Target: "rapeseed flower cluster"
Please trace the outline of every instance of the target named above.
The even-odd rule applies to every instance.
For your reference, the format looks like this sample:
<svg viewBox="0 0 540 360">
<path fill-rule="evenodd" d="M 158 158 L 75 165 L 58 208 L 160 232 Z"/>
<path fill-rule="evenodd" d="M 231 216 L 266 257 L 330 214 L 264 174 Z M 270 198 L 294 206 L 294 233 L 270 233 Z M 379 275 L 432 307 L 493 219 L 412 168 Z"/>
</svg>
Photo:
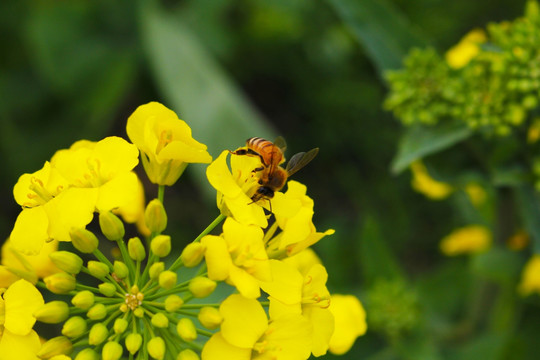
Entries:
<svg viewBox="0 0 540 360">
<path fill-rule="evenodd" d="M 189 126 L 163 105 L 153 102 L 139 107 L 128 119 L 127 132 L 130 142 L 118 137 L 109 137 L 97 142 L 82 140 L 58 152 L 37 172 L 22 175 L 14 188 L 14 198 L 22 208 L 9 239 L 3 247 L 0 273 L 0 359 L 106 360 L 143 359 L 211 360 L 216 359 L 274 359 L 299 360 L 322 355 L 329 351 L 339 354 L 347 352 L 357 337 L 366 332 L 365 312 L 359 300 L 351 295 L 331 295 L 326 286 L 328 273 L 310 247 L 334 230 L 318 231 L 312 222 L 314 202 L 307 194 L 307 186 L 289 180 L 286 192 L 276 192 L 272 199 L 250 200 L 260 185 L 258 168 L 263 165 L 259 156 L 238 155 L 226 150 L 213 161 L 205 146 L 193 138 Z M 164 206 L 165 188 L 178 180 L 189 163 L 208 163 L 207 178 L 217 192 L 217 206 L 221 213 L 202 233 L 181 251 L 176 251 L 175 239 L 167 232 L 167 212 Z M 139 156 L 149 180 L 158 186 L 158 197 L 145 204 L 143 185 L 134 171 L 139 161 Z M 38 333 L 33 328 L 36 322 L 59 325 L 59 334 Z M 141 236 L 126 239 L 126 227 L 134 223 Z M 103 250 L 108 244 L 118 251 L 116 257 L 108 257 Z M 216 235 L 210 234 L 221 224 L 223 229 Z"/>
</svg>

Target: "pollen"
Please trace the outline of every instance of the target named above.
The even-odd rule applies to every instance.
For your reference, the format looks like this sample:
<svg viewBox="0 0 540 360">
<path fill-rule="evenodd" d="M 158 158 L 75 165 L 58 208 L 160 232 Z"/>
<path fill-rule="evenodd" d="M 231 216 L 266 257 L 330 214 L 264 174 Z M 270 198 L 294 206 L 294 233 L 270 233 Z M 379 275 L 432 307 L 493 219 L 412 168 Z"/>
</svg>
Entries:
<svg viewBox="0 0 540 360">
<path fill-rule="evenodd" d="M 126 293 L 125 303 L 129 309 L 134 310 L 140 306 L 141 304 L 142 306 L 142 301 L 144 298 L 144 294 L 140 292 L 136 294 L 130 293 Z"/>
</svg>

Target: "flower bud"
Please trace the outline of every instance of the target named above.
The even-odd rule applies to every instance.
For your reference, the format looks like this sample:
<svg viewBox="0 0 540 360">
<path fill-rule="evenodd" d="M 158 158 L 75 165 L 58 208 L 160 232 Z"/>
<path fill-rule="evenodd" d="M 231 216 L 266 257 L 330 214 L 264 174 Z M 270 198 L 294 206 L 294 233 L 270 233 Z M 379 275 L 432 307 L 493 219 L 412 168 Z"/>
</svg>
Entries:
<svg viewBox="0 0 540 360">
<path fill-rule="evenodd" d="M 85 333 L 87 329 L 87 324 L 86 320 L 79 316 L 74 316 L 67 320 L 64 324 L 62 328 L 62 334 L 67 337 L 74 338 L 79 336 Z"/>
<path fill-rule="evenodd" d="M 89 309 L 94 303 L 95 298 L 93 293 L 87 290 L 84 290 L 79 292 L 72 298 L 71 303 L 78 308 L 85 310 Z"/>
<path fill-rule="evenodd" d="M 174 294 L 167 297 L 164 304 L 165 304 L 165 310 L 168 312 L 173 312 L 181 308 L 184 303 L 183 299 L 177 295 Z"/>
<path fill-rule="evenodd" d="M 180 258 L 183 264 L 188 268 L 197 266 L 200 263 L 204 256 L 205 248 L 200 242 L 194 242 L 187 245 L 181 253 Z"/>
<path fill-rule="evenodd" d="M 166 235 L 159 235 L 152 239 L 150 246 L 152 252 L 159 257 L 165 257 L 170 254 L 171 248 L 171 240 L 170 236 Z"/>
<path fill-rule="evenodd" d="M 123 349 L 121 345 L 117 342 L 113 341 L 108 341 L 104 346 L 102 350 L 102 359 L 105 360 L 116 360 L 120 359 L 123 353 Z"/>
<path fill-rule="evenodd" d="M 152 316 L 151 321 L 152 325 L 153 325 L 157 328 L 167 328 L 169 324 L 169 321 L 167 317 L 162 313 L 157 313 Z"/>
<path fill-rule="evenodd" d="M 83 260 L 77 255 L 71 252 L 67 251 L 56 251 L 49 254 L 49 257 L 54 264 L 60 269 L 70 274 L 78 274 L 81 269 L 83 264 Z"/>
<path fill-rule="evenodd" d="M 200 358 L 197 353 L 190 349 L 187 349 L 180 352 L 177 357 L 176 360 L 200 360 Z"/>
<path fill-rule="evenodd" d="M 201 276 L 197 276 L 191 280 L 188 286 L 190 292 L 197 298 L 203 298 L 211 294 L 215 290 L 217 283 L 209 278 Z"/>
<path fill-rule="evenodd" d="M 147 347 L 148 352 L 152 358 L 160 360 L 164 358 L 165 352 L 165 345 L 164 340 L 160 337 L 154 337 L 148 342 Z"/>
<path fill-rule="evenodd" d="M 70 231 L 70 235 L 72 242 L 73 246 L 79 251 L 83 253 L 91 253 L 97 249 L 99 242 L 96 236 L 91 232 L 83 228 L 73 229 Z"/>
<path fill-rule="evenodd" d="M 142 339 L 143 341 L 142 335 L 137 333 L 131 333 L 126 337 L 125 342 L 125 344 L 127 349 L 130 353 L 131 354 L 135 354 L 140 348 L 142 344 Z"/>
<path fill-rule="evenodd" d="M 68 304 L 63 301 L 51 301 L 38 308 L 32 315 L 39 321 L 44 323 L 55 324 L 62 322 L 68 318 L 69 314 L 69 308 Z"/>
<path fill-rule="evenodd" d="M 98 286 L 100 293 L 108 297 L 112 297 L 116 292 L 116 286 L 111 283 L 106 282 L 104 283 L 98 285 Z"/>
<path fill-rule="evenodd" d="M 178 323 L 176 328 L 177 328 L 178 335 L 185 341 L 188 342 L 193 341 L 197 338 L 197 334 L 195 326 L 192 320 L 188 318 L 181 318 Z"/>
<path fill-rule="evenodd" d="M 117 278 L 122 279 L 126 278 L 129 274 L 129 270 L 127 266 L 124 262 L 120 261 L 115 261 L 113 265 L 113 269 L 114 273 L 117 277 Z"/>
<path fill-rule="evenodd" d="M 61 272 L 48 276 L 43 279 L 46 285 L 47 289 L 56 294 L 66 294 L 75 289 L 76 283 L 75 277 L 67 273 Z"/>
<path fill-rule="evenodd" d="M 128 240 L 128 251 L 129 255 L 132 259 L 136 261 L 140 261 L 144 260 L 146 256 L 146 252 L 144 246 L 141 241 L 138 237 L 134 237 Z"/>
<path fill-rule="evenodd" d="M 151 279 L 155 280 L 160 277 L 159 276 L 164 270 L 165 267 L 163 262 L 157 262 L 153 264 L 152 264 L 149 270 L 149 275 Z"/>
<path fill-rule="evenodd" d="M 125 234 L 125 230 L 124 225 L 120 218 L 111 212 L 107 211 L 99 214 L 99 222 L 102 232 L 108 240 L 114 241 L 119 240 L 123 238 Z"/>
<path fill-rule="evenodd" d="M 164 271 L 159 274 L 159 286 L 165 289 L 170 289 L 176 285 L 177 279 L 177 275 L 175 272 L 167 270 L 168 271 Z"/>
<path fill-rule="evenodd" d="M 198 318 L 201 324 L 205 327 L 209 329 L 214 329 L 218 327 L 223 321 L 223 317 L 217 308 L 208 306 L 206 306 L 201 308 L 199 313 Z"/>
<path fill-rule="evenodd" d="M 107 313 L 106 306 L 100 303 L 97 303 L 90 308 L 87 313 L 87 317 L 91 319 L 92 320 L 100 320 L 106 317 Z"/>
<path fill-rule="evenodd" d="M 144 310 L 140 307 L 137 307 L 133 312 L 134 316 L 138 317 L 139 318 L 143 318 L 145 314 Z"/>
<path fill-rule="evenodd" d="M 37 354 L 37 356 L 41 358 L 46 359 L 50 358 L 56 355 L 68 354 L 71 353 L 73 347 L 71 341 L 67 337 L 63 336 L 59 336 L 51 339 L 44 343 L 41 348 Z"/>
<path fill-rule="evenodd" d="M 114 323 L 113 327 L 114 331 L 116 334 L 120 334 L 124 332 L 127 328 L 129 324 L 128 321 L 123 318 L 117 318 Z"/>
<path fill-rule="evenodd" d="M 99 360 L 99 356 L 93 349 L 89 348 L 86 348 L 84 349 L 78 353 L 74 360 Z"/>
<path fill-rule="evenodd" d="M 166 212 L 162 203 L 159 199 L 153 199 L 146 207 L 144 216 L 145 218 L 145 222 L 149 230 L 153 233 L 160 233 L 166 229 L 167 223 L 167 216 Z"/>
<path fill-rule="evenodd" d="M 90 345 L 98 345 L 104 342 L 108 336 L 108 330 L 106 326 L 102 323 L 95 323 L 90 330 L 89 334 L 89 338 L 88 340 Z"/>
<path fill-rule="evenodd" d="M 91 275 L 99 279 L 103 280 L 109 273 L 109 267 L 105 264 L 101 262 L 97 261 L 90 260 L 87 264 L 87 267 Z"/>
</svg>

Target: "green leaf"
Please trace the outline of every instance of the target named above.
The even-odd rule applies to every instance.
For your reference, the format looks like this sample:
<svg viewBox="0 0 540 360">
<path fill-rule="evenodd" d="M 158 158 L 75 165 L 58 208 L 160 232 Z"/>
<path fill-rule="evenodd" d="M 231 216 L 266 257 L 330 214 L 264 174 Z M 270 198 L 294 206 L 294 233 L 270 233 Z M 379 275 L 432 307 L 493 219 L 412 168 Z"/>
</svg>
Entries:
<svg viewBox="0 0 540 360">
<path fill-rule="evenodd" d="M 423 126 L 414 126 L 407 129 L 400 141 L 397 154 L 392 161 L 391 170 L 394 174 L 398 174 L 407 168 L 414 161 L 426 156 L 446 149 L 464 140 L 472 135 L 472 130 L 465 124 L 456 122 L 444 123 L 429 127 Z"/>
<path fill-rule="evenodd" d="M 234 149 L 245 144 L 247 138 L 255 136 L 265 137 L 271 139 L 275 138 L 275 132 L 257 112 L 217 62 L 179 18 L 166 13 L 154 2 L 142 1 L 140 9 L 142 39 L 146 55 L 149 59 L 156 83 L 167 102 L 167 106 L 175 110 L 190 126 L 196 139 L 208 145 L 210 153 L 215 157 L 224 149 Z"/>
<path fill-rule="evenodd" d="M 536 254 L 540 254 L 540 204 L 538 196 L 534 188 L 527 186 L 523 186 L 515 188 L 520 211 L 521 209 L 522 220 L 526 230 L 532 238 L 533 242 L 533 249 Z"/>
<path fill-rule="evenodd" d="M 412 46 L 425 46 L 427 42 L 411 25 L 407 18 L 389 3 L 382 0 L 328 0 L 341 18 L 352 30 L 358 41 L 362 44 L 381 74 L 386 70 L 401 68 L 402 60 Z"/>
</svg>

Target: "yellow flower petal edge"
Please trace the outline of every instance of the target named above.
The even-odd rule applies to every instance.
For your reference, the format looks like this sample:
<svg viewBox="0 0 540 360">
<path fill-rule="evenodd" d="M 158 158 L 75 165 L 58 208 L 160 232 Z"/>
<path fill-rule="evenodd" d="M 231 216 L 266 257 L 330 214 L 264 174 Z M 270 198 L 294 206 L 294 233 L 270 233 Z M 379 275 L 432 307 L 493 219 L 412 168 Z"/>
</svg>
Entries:
<svg viewBox="0 0 540 360">
<path fill-rule="evenodd" d="M 36 320 L 33 315 L 33 312 L 44 304 L 43 298 L 40 292 L 29 282 L 23 279 L 21 279 L 12 284 L 3 295 L 5 303 L 5 328 L 14 334 L 19 335 L 27 335 L 31 330 Z"/>
</svg>

